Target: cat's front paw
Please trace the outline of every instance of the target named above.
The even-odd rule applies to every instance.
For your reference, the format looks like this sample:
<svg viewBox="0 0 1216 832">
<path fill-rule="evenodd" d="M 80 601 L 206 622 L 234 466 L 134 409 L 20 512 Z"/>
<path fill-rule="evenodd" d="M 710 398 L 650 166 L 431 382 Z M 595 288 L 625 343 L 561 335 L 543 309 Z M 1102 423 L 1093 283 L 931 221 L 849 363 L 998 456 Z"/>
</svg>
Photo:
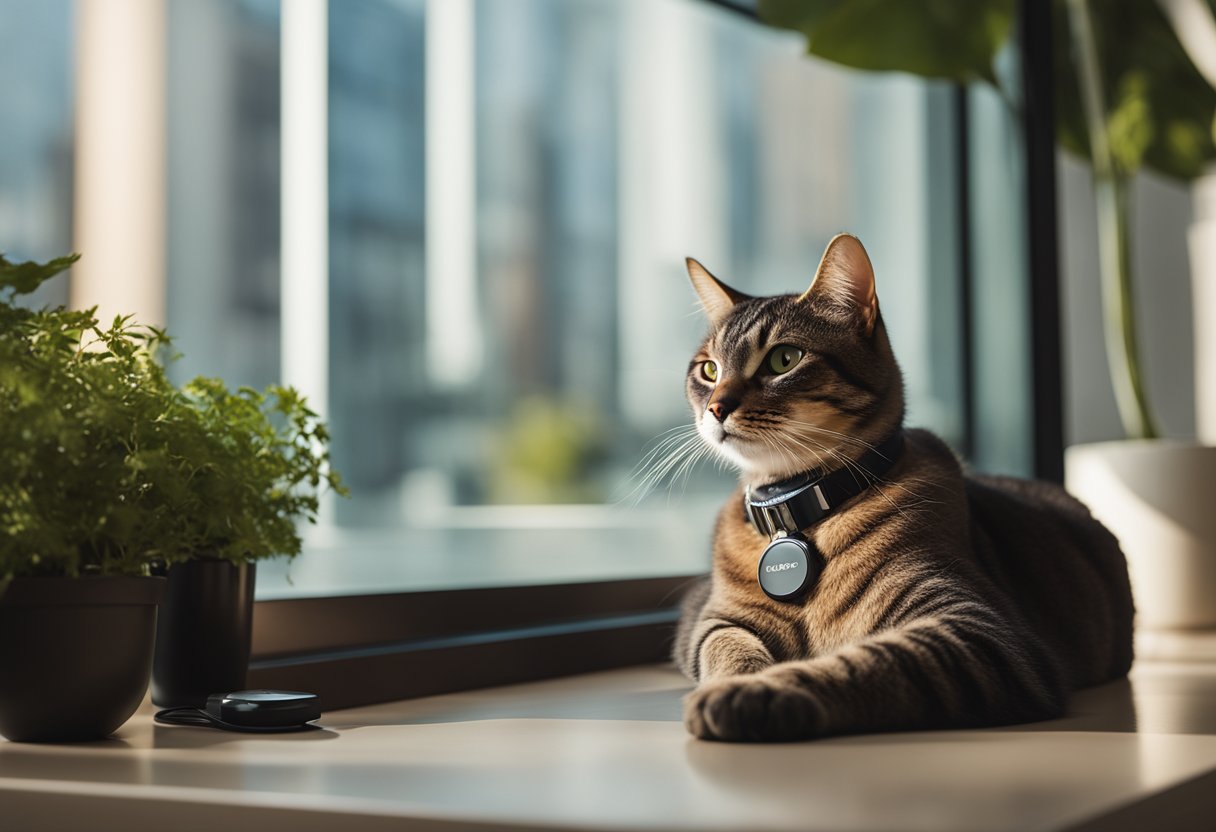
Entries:
<svg viewBox="0 0 1216 832">
<path fill-rule="evenodd" d="M 686 729 L 697 738 L 730 741 L 787 741 L 811 738 L 822 733 L 823 717 L 822 705 L 812 692 L 762 674 L 727 677 L 708 681 L 700 685 L 684 699 L 684 721 Z"/>
</svg>

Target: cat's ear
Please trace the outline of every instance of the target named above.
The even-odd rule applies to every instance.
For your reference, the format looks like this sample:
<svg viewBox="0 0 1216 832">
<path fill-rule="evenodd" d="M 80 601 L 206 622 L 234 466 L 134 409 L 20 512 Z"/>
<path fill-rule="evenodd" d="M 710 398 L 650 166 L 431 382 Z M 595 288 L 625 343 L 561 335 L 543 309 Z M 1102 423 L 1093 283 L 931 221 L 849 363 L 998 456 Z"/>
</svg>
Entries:
<svg viewBox="0 0 1216 832">
<path fill-rule="evenodd" d="M 703 265 L 689 256 L 686 261 L 689 276 L 704 311 L 714 325 L 720 323 L 737 303 L 749 299 L 750 296 L 732 289 L 712 275 Z"/>
<path fill-rule="evenodd" d="M 848 234 L 838 234 L 828 243 L 811 285 L 799 300 L 804 301 L 825 301 L 829 307 L 857 321 L 867 337 L 872 333 L 878 317 L 878 306 L 873 268 L 865 249 L 857 238 Z"/>
</svg>

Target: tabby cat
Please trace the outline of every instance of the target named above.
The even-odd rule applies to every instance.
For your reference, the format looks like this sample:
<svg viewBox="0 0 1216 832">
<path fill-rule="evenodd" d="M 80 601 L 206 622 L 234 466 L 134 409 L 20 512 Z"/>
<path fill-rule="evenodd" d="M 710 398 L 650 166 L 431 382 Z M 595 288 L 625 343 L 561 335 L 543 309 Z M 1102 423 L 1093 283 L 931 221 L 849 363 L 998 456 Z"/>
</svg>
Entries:
<svg viewBox="0 0 1216 832">
<path fill-rule="evenodd" d="M 685 727 L 698 738 L 741 741 L 782 741 L 850 732 L 992 725 L 1050 718 L 1063 712 L 1068 691 L 1126 675 L 1132 660 L 1132 601 L 1124 559 L 1115 538 L 1056 484 L 968 474 L 943 441 L 925 430 L 903 429 L 902 449 L 880 478 L 860 467 L 869 450 L 902 430 L 905 408 L 902 378 L 880 314 L 870 259 L 857 238 L 840 234 L 829 243 L 810 288 L 801 296 L 751 297 L 724 285 L 693 259 L 688 261 L 689 275 L 712 328 L 689 366 L 686 388 L 701 438 L 740 470 L 741 484 L 716 518 L 711 576 L 687 596 L 676 640 L 675 661 L 697 685 L 685 700 Z M 802 533 L 822 557 L 823 572 L 803 599 L 793 604 L 770 599 L 758 584 L 757 561 L 769 542 L 744 512 L 744 488 L 768 486 L 799 473 L 829 471 L 849 467 L 862 479 L 859 492 Z"/>
</svg>

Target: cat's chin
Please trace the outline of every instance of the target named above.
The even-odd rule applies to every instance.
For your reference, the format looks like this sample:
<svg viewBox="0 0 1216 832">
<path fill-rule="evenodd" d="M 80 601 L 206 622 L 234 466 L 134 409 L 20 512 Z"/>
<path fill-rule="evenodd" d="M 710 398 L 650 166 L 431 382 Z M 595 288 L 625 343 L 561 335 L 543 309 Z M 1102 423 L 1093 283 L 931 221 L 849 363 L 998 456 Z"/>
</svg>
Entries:
<svg viewBox="0 0 1216 832">
<path fill-rule="evenodd" d="M 747 465 L 738 465 L 740 479 L 743 483 L 754 487 L 774 483 L 787 479 L 812 468 L 810 463 L 799 463 L 792 465 L 787 462 L 778 464 L 774 461 L 749 461 Z"/>
<path fill-rule="evenodd" d="M 763 441 L 729 432 L 717 425 L 707 427 L 703 421 L 697 428 L 703 440 L 726 461 L 736 468 L 742 481 L 753 486 L 779 481 L 814 467 L 814 463 L 779 452 Z"/>
</svg>

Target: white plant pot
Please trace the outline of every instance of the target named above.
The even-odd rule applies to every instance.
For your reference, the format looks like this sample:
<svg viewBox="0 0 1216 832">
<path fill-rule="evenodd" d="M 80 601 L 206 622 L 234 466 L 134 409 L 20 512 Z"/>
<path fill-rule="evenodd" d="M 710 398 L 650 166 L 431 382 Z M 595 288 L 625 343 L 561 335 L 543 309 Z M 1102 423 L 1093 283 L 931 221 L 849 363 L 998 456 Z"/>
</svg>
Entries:
<svg viewBox="0 0 1216 832">
<path fill-rule="evenodd" d="M 1127 558 L 1137 612 L 1136 629 L 1160 630 L 1216 628 L 1216 447 L 1164 440 L 1129 440 L 1072 446 L 1066 450 L 1066 488 L 1117 536 Z"/>
</svg>

